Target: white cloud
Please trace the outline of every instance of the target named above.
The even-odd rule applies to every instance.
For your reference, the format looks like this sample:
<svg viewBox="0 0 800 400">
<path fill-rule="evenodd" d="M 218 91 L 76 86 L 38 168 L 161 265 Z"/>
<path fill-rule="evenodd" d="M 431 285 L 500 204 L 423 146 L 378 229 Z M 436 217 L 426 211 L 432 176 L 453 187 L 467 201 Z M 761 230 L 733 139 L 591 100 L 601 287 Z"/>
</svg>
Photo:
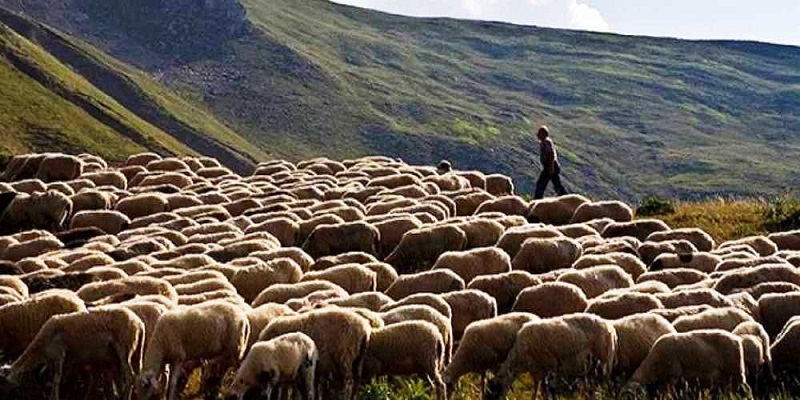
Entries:
<svg viewBox="0 0 800 400">
<path fill-rule="evenodd" d="M 571 27 L 576 29 L 603 32 L 607 32 L 610 31 L 610 26 L 598 9 L 594 8 L 587 4 L 580 3 L 576 0 L 569 0 L 568 9 Z"/>
<path fill-rule="evenodd" d="M 599 9 L 587 4 L 587 0 L 332 0 L 340 3 L 376 9 L 393 13 L 415 16 L 465 18 L 472 19 L 511 22 L 518 24 L 543 26 L 598 31 L 610 31 L 610 26 Z"/>
</svg>

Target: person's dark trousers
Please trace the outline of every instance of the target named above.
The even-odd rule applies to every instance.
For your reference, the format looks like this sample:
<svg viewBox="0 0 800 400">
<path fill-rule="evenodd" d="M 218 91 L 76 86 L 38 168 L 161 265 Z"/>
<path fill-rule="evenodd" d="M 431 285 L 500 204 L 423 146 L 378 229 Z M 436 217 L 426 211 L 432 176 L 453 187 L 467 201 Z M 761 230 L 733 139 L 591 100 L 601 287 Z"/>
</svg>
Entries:
<svg viewBox="0 0 800 400">
<path fill-rule="evenodd" d="M 560 178 L 560 168 L 557 164 L 554 171 L 543 170 L 540 175 L 537 181 L 534 195 L 534 199 L 543 199 L 547 185 L 552 180 L 554 189 L 559 196 L 564 195 L 568 193 L 562 184 Z"/>
</svg>

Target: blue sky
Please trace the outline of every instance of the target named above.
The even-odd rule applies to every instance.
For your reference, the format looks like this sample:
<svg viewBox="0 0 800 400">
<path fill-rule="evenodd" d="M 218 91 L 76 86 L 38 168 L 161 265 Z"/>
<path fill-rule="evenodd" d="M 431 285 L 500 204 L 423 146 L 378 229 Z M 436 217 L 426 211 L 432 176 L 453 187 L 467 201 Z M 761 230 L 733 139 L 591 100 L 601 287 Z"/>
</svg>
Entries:
<svg viewBox="0 0 800 400">
<path fill-rule="evenodd" d="M 621 33 L 626 34 L 673 37 L 692 39 L 741 39 L 800 46 L 800 0 L 635 0 L 334 0 L 335 2 L 411 16 L 438 16 L 511 22 L 518 24 Z"/>
</svg>

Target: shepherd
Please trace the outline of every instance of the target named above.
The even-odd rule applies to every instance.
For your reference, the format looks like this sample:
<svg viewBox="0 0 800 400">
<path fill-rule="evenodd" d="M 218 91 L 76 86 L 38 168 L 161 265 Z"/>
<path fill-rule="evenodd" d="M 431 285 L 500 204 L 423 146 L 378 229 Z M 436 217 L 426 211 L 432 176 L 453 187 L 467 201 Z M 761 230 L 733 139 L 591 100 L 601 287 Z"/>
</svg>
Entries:
<svg viewBox="0 0 800 400">
<path fill-rule="evenodd" d="M 559 196 L 567 194 L 567 191 L 561 183 L 560 174 L 560 166 L 558 160 L 556 146 L 550 136 L 549 129 L 545 126 L 541 126 L 537 132 L 537 137 L 540 143 L 540 160 L 543 168 L 537 181 L 534 195 L 534 199 L 543 199 L 548 183 L 552 181 L 554 189 Z"/>
</svg>

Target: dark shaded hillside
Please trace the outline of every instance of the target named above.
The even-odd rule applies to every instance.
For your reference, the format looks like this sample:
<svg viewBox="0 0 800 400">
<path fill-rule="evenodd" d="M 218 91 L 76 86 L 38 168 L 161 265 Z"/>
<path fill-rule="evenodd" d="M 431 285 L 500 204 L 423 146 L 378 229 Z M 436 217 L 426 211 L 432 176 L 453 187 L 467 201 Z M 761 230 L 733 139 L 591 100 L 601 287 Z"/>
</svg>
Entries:
<svg viewBox="0 0 800 400">
<path fill-rule="evenodd" d="M 399 17 L 315 0 L 246 0 L 182 1 L 84 0 L 28 1 L 0 0 L 0 4 L 30 15 L 89 42 L 116 57 L 146 71 L 228 125 L 266 153 L 294 158 L 322 155 L 345 157 L 368 153 L 390 154 L 414 163 L 432 163 L 443 157 L 453 160 L 457 167 L 511 173 L 527 191 L 537 171 L 535 142 L 527 135 L 532 126 L 547 122 L 557 134 L 568 183 L 584 192 L 631 199 L 649 193 L 688 197 L 721 194 L 751 195 L 776 192 L 800 184 L 795 164 L 800 154 L 800 48 L 743 42 L 697 42 L 611 35 L 466 21 Z"/>
</svg>

